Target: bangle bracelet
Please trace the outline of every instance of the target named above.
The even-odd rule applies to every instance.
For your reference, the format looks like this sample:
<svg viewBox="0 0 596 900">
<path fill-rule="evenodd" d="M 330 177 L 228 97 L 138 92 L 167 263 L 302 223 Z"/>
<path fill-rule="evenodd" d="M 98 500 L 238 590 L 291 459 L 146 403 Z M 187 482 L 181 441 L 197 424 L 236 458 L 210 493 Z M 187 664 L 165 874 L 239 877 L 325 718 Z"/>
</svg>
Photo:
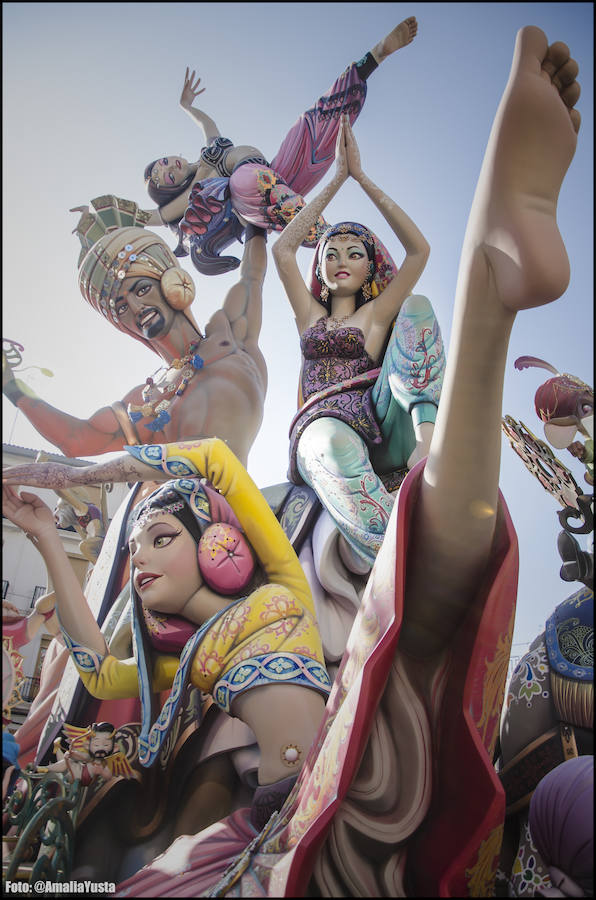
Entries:
<svg viewBox="0 0 596 900">
<path fill-rule="evenodd" d="M 251 239 L 256 236 L 260 236 L 267 240 L 267 231 L 251 223 L 248 223 L 245 228 L 245 243 Z"/>
</svg>

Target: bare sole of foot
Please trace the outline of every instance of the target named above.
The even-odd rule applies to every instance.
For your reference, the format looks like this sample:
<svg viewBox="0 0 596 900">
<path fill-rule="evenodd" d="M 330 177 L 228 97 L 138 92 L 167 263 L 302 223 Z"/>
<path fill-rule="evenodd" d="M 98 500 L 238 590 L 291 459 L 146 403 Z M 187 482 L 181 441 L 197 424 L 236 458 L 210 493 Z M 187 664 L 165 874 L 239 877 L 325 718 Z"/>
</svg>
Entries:
<svg viewBox="0 0 596 900">
<path fill-rule="evenodd" d="M 412 42 L 417 32 L 418 25 L 415 17 L 409 17 L 402 22 L 397 26 L 381 41 L 372 49 L 372 55 L 379 64 L 391 54 Z"/>
<path fill-rule="evenodd" d="M 580 117 L 573 107 L 579 97 L 580 89 L 575 79 L 578 69 L 565 44 L 559 43 L 548 46 L 546 35 L 538 27 L 528 26 L 518 32 L 510 76 L 496 115 L 482 166 L 464 247 L 468 253 L 482 247 L 493 275 L 499 300 L 505 307 L 514 312 L 552 302 L 564 293 L 569 281 L 569 261 L 556 221 L 558 193 L 576 148 Z"/>
</svg>

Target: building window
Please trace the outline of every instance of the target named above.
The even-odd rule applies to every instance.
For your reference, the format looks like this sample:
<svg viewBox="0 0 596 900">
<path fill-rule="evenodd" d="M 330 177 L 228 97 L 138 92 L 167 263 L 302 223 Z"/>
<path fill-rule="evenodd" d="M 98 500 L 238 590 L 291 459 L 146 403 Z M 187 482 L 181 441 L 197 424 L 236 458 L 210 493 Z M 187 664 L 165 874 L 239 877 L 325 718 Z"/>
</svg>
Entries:
<svg viewBox="0 0 596 900">
<path fill-rule="evenodd" d="M 46 586 L 36 586 L 33 593 L 31 605 L 34 606 L 37 600 L 47 592 Z"/>
<path fill-rule="evenodd" d="M 2 598 L 3 600 L 6 596 L 8 591 L 9 585 L 9 584 L 8 580 L 2 580 Z"/>
</svg>

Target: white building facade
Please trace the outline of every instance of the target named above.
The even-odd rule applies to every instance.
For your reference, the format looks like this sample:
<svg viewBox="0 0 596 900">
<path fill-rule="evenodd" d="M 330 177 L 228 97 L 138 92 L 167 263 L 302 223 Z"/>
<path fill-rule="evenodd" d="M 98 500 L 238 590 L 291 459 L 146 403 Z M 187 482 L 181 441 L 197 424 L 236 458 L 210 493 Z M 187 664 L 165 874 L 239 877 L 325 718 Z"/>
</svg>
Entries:
<svg viewBox="0 0 596 900">
<path fill-rule="evenodd" d="M 24 615 L 28 615 L 32 610 L 38 597 L 51 590 L 45 565 L 41 555 L 23 531 L 3 516 L 2 521 L 2 599 L 12 604 Z M 14 709 L 15 724 L 20 724 L 39 685 L 39 675 L 44 655 L 52 637 L 42 626 L 30 642 L 19 648 L 19 652 L 23 658 L 22 667 L 24 679 L 21 685 L 20 692 L 24 702 Z M 61 540 L 80 584 L 84 585 L 90 569 L 90 563 L 80 551 L 81 536 L 72 528 L 58 528 Z M 3 443 L 3 468 L 35 462 L 38 451 Z M 127 484 L 117 484 L 108 487 L 106 494 L 108 517 L 107 528 L 120 504 L 130 490 Z M 71 459 L 58 454 L 45 454 L 44 458 L 50 461 L 77 466 L 89 465 L 89 460 Z M 52 490 L 34 488 L 34 492 L 53 510 L 59 498 Z M 100 508 L 100 487 L 91 487 L 88 492 L 89 500 Z"/>
</svg>

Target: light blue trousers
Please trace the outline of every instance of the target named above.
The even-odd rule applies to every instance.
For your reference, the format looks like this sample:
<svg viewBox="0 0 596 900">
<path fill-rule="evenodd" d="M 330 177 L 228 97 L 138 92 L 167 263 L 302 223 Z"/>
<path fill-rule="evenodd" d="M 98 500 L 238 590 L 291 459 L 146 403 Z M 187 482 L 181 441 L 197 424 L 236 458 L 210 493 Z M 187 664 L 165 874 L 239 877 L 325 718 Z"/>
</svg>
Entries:
<svg viewBox="0 0 596 900">
<path fill-rule="evenodd" d="M 378 474 L 405 467 L 416 444 L 414 424 L 435 421 L 445 369 L 445 358 L 441 333 L 430 302 L 423 295 L 411 295 L 404 303 L 397 317 L 372 394 L 373 404 L 384 442 L 370 451 L 367 444 L 348 424 L 336 418 L 322 417 L 311 422 L 300 437 L 297 448 L 297 465 L 303 480 L 312 487 L 342 534 L 360 557 L 372 566 L 382 542 L 393 505 L 393 498 L 385 488 Z"/>
</svg>

